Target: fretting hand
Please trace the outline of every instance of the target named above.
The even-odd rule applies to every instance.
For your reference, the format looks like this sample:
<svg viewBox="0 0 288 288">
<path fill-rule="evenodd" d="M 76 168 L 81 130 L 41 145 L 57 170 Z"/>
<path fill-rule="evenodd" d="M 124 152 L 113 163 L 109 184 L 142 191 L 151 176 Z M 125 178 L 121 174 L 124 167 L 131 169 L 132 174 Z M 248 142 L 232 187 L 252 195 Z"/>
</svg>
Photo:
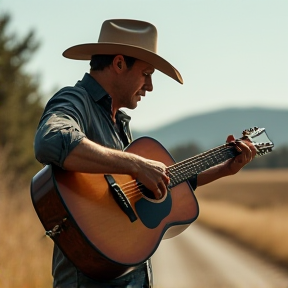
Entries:
<svg viewBox="0 0 288 288">
<path fill-rule="evenodd" d="M 232 175 L 237 173 L 240 170 L 254 158 L 256 154 L 256 150 L 254 146 L 251 142 L 242 140 L 243 141 L 235 141 L 235 139 L 233 135 L 229 135 L 227 138 L 226 143 L 235 142 L 236 149 L 242 153 L 237 156 L 225 162 L 223 165 L 225 165 L 228 170 L 228 175 Z"/>
</svg>

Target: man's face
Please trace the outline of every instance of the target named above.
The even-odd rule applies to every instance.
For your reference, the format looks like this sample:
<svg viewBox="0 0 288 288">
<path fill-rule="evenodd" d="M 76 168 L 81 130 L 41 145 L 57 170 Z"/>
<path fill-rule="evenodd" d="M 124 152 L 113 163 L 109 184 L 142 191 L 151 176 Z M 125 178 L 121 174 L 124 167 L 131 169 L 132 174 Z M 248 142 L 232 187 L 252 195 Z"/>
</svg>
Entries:
<svg viewBox="0 0 288 288">
<path fill-rule="evenodd" d="M 153 91 L 152 79 L 152 75 L 155 69 L 152 65 L 140 60 L 136 60 L 132 67 L 128 69 L 125 64 L 124 70 L 121 76 L 117 94 L 117 100 L 119 100 L 119 106 L 124 107 L 131 109 L 136 109 L 138 101 L 141 101 L 141 96 L 145 97 L 146 91 Z"/>
</svg>

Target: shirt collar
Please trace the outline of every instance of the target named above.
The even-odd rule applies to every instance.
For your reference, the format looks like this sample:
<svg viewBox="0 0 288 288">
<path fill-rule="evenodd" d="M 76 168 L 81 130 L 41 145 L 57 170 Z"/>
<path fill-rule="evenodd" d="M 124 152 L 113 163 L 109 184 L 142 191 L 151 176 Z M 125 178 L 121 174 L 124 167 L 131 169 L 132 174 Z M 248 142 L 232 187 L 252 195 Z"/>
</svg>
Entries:
<svg viewBox="0 0 288 288">
<path fill-rule="evenodd" d="M 99 101 L 101 99 L 108 94 L 104 89 L 90 74 L 86 73 L 85 73 L 84 77 L 79 81 L 76 84 L 76 86 L 81 86 L 85 89 L 95 102 Z"/>
<path fill-rule="evenodd" d="M 95 102 L 97 102 L 106 96 L 109 98 L 110 106 L 111 104 L 111 98 L 110 96 L 104 89 L 90 74 L 86 73 L 85 74 L 82 79 L 83 80 L 79 80 L 76 84 L 76 86 L 81 86 L 85 89 Z M 130 123 L 129 122 L 132 118 L 129 116 L 124 112 L 120 110 L 119 110 L 116 115 L 118 116 L 120 120 Z"/>
</svg>

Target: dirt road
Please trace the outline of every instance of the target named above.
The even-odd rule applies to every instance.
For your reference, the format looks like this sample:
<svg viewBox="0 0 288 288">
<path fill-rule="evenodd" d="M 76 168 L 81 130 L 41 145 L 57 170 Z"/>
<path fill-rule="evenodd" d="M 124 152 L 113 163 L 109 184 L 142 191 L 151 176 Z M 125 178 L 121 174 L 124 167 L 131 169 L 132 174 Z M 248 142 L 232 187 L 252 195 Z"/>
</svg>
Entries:
<svg viewBox="0 0 288 288">
<path fill-rule="evenodd" d="M 152 259 L 154 274 L 154 287 L 157 288 L 257 288 L 288 288 L 288 271 L 282 270 L 270 263 L 268 263 L 252 252 L 235 243 L 230 239 L 211 232 L 195 224 L 194 224 L 180 235 L 172 239 L 162 241 L 158 249 Z"/>
</svg>

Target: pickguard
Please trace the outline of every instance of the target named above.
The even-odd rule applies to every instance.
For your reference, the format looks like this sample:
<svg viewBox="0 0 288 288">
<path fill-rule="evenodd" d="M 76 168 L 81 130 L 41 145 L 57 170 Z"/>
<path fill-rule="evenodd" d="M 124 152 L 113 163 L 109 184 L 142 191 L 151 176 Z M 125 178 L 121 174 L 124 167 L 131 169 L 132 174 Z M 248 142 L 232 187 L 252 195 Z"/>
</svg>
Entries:
<svg viewBox="0 0 288 288">
<path fill-rule="evenodd" d="M 162 202 L 152 202 L 145 198 L 142 198 L 135 203 L 135 209 L 139 217 L 144 225 L 148 228 L 153 229 L 157 227 L 165 217 L 169 215 L 172 207 L 172 201 L 171 194 L 168 190 L 166 199 Z"/>
</svg>

